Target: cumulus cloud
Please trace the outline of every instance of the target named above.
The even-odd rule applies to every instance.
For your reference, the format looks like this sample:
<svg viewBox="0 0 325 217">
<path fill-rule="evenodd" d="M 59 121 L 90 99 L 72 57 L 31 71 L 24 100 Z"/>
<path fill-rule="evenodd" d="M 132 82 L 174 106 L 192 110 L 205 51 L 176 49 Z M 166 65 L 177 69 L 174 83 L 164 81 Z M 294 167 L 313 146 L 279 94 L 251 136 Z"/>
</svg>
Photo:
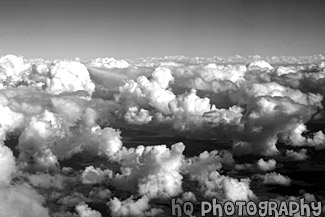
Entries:
<svg viewBox="0 0 325 217">
<path fill-rule="evenodd" d="M 189 173 L 191 179 L 195 180 L 199 180 L 203 179 L 208 176 L 211 172 L 222 169 L 221 159 L 219 155 L 218 156 L 218 151 L 210 151 L 212 152 L 203 151 L 199 156 L 186 159 L 186 161 L 183 166 L 183 169 L 185 173 Z"/>
<path fill-rule="evenodd" d="M 128 62 L 122 59 L 123 60 L 117 60 L 113 58 L 97 58 L 93 60 L 90 63 L 91 66 L 97 67 L 110 68 L 108 69 L 114 68 L 118 68 L 122 69 L 123 68 L 127 68 L 131 65 Z"/>
<path fill-rule="evenodd" d="M 103 171 L 99 168 L 96 168 L 96 169 L 92 166 L 88 166 L 83 172 L 81 176 L 81 182 L 84 184 L 97 184 L 103 182 L 105 179 L 113 177 L 112 176 L 112 171 L 108 169 Z"/>
<path fill-rule="evenodd" d="M 17 170 L 16 167 L 15 163 L 15 159 L 11 150 L 7 147 L 0 143 L 0 165 L 2 165 L 0 168 L 0 186 L 3 185 L 9 185 L 13 176 Z"/>
<path fill-rule="evenodd" d="M 267 61 L 256 58 L 246 66 L 241 64 L 224 66 L 211 63 L 202 65 L 164 64 L 156 68 L 151 76 L 145 75 L 140 76 L 135 80 L 129 80 L 125 85 L 120 87 L 120 93 L 116 95 L 117 101 L 123 105 L 122 113 L 128 123 L 145 124 L 155 121 L 171 124 L 176 129 L 182 131 L 197 131 L 197 129 L 217 129 L 223 134 L 229 134 L 234 140 L 235 153 L 239 154 L 254 153 L 269 155 L 277 153 L 276 143 L 278 139 L 285 140 L 293 144 L 297 144 L 303 140 L 301 128 L 321 107 L 322 96 L 318 93 L 310 92 L 282 83 L 275 82 L 274 78 L 290 74 L 299 74 L 297 68 L 279 68 L 275 70 Z M 203 91 L 203 94 L 197 90 Z M 200 97 L 205 95 L 208 97 Z"/>
<path fill-rule="evenodd" d="M 208 198 L 212 198 L 216 197 L 218 199 L 222 201 L 227 200 L 235 201 L 240 200 L 245 200 L 245 201 L 256 198 L 255 194 L 253 192 L 249 187 L 250 183 L 250 179 L 244 179 L 238 180 L 227 176 L 221 175 L 216 171 L 211 173 L 206 177 L 200 177 L 199 181 L 203 195 Z"/>
<path fill-rule="evenodd" d="M 278 185 L 289 186 L 291 185 L 291 180 L 290 178 L 274 172 L 270 173 L 268 173 L 264 175 L 263 183 L 266 184 Z"/>
<path fill-rule="evenodd" d="M 75 208 L 80 217 L 99 217 L 103 216 L 97 211 L 93 210 L 92 209 L 87 206 L 89 205 L 84 204 L 80 204 L 75 207 L 77 208 Z"/>
<path fill-rule="evenodd" d="M 293 150 L 287 150 L 285 154 L 286 156 L 289 160 L 298 161 L 303 161 L 309 158 L 309 156 L 307 154 L 307 149 L 302 149 L 297 152 Z"/>
<path fill-rule="evenodd" d="M 90 79 L 89 74 L 85 65 L 81 64 L 80 62 L 70 61 L 58 61 L 51 66 L 50 71 L 50 79 L 47 80 L 48 92 L 56 94 L 63 92 L 69 91 L 71 92 L 79 90 L 85 90 L 91 94 L 94 90 L 95 86 Z"/>
<path fill-rule="evenodd" d="M 110 108 L 108 103 L 100 101 L 90 101 L 77 93 L 73 95 L 60 97 L 51 95 L 26 88 L 0 90 L 1 98 L 2 98 L 0 107 L 5 115 L 0 118 L 1 125 L 0 134 L 3 141 L 8 133 L 13 133 L 20 134 L 18 147 L 20 152 L 19 159 L 21 161 L 29 162 L 31 155 L 35 163 L 45 167 L 55 167 L 60 159 L 68 158 L 72 155 L 85 149 L 93 150 L 93 152 L 109 156 L 115 153 L 122 145 L 120 138 L 120 132 L 108 127 L 101 129 L 97 123 L 98 120 L 104 121 Z"/>
<path fill-rule="evenodd" d="M 174 79 L 169 68 L 161 67 L 156 69 L 155 69 L 150 80 L 147 77 L 143 76 L 138 77 L 136 81 L 132 80 L 128 81 L 125 85 L 119 88 L 120 92 L 116 97 L 117 101 L 121 103 L 125 108 L 136 107 L 144 108 L 144 109 L 152 107 L 158 111 L 164 114 L 169 114 L 170 112 L 168 107 L 168 103 L 174 99 L 175 95 L 171 91 L 167 89 L 170 83 Z"/>
<path fill-rule="evenodd" d="M 213 105 L 210 104 L 210 99 L 206 98 L 201 98 L 196 95 L 196 90 L 192 89 L 190 92 L 182 94 L 174 100 L 170 102 L 169 106 L 173 115 L 172 117 L 173 123 L 173 127 L 181 131 L 194 129 L 194 131 L 205 125 L 213 127 L 218 126 L 226 126 L 230 125 L 235 126 L 240 125 L 240 121 L 242 117 L 243 108 L 236 106 L 231 107 L 228 109 L 218 109 Z"/>
<path fill-rule="evenodd" d="M 128 123 L 133 124 L 140 125 L 149 123 L 152 119 L 152 116 L 150 115 L 148 110 L 142 109 L 139 110 L 137 107 L 130 107 L 126 113 L 125 115 L 125 119 Z"/>
<path fill-rule="evenodd" d="M 139 195 L 145 195 L 150 198 L 165 197 L 172 197 L 182 192 L 182 181 L 183 177 L 180 173 L 180 169 L 183 159 L 183 152 L 185 148 L 184 144 L 179 143 L 172 145 L 169 150 L 166 145 L 152 146 L 139 146 L 135 149 L 124 149 L 119 153 L 121 157 L 119 161 L 121 165 L 121 173 L 114 176 L 112 181 L 117 188 L 128 189 L 128 190 L 138 192 Z"/>
<path fill-rule="evenodd" d="M 263 60 L 255 60 L 251 62 L 247 65 L 248 70 L 251 71 L 256 70 L 269 71 L 273 70 L 273 68 L 267 61 Z"/>
<path fill-rule="evenodd" d="M 31 64 L 25 61 L 22 56 L 8 55 L 0 57 L 0 80 L 3 86 L 4 85 L 14 85 L 23 79 L 21 78 L 23 77 L 27 77 L 31 66 Z"/>
<path fill-rule="evenodd" d="M 276 161 L 273 159 L 269 159 L 271 160 L 265 161 L 265 160 L 261 158 L 257 163 L 257 167 L 261 170 L 263 171 L 267 171 L 274 170 L 276 166 Z"/>
<path fill-rule="evenodd" d="M 135 200 L 131 197 L 121 202 L 118 198 L 114 198 L 108 202 L 108 205 L 111 211 L 111 215 L 115 217 L 132 216 L 155 216 L 152 214 L 157 214 L 161 212 L 158 210 L 150 209 L 150 205 L 148 204 L 149 200 L 149 198 L 145 196 L 144 196 L 139 199 Z"/>
<path fill-rule="evenodd" d="M 325 149 L 325 134 L 321 131 L 316 132 L 313 136 L 313 138 L 308 138 L 307 140 L 307 144 L 311 146 L 313 146 L 318 150 L 320 150 Z"/>
<path fill-rule="evenodd" d="M 105 155 L 110 156 L 119 150 L 122 145 L 119 132 L 108 127 L 101 130 L 97 125 L 87 126 L 80 124 L 74 126 L 80 129 L 79 131 L 71 132 L 69 127 L 69 123 L 61 115 L 45 110 L 42 114 L 33 117 L 22 133 L 19 139 L 19 147 L 21 151 L 19 158 L 22 161 L 27 161 L 30 156 L 31 150 L 36 164 L 46 168 L 56 167 L 58 163 L 58 159 L 68 158 L 74 154 L 84 150 L 88 150 Z"/>
<path fill-rule="evenodd" d="M 266 161 L 262 158 L 261 158 L 254 164 L 248 163 L 240 164 L 236 164 L 235 167 L 236 170 L 245 170 L 253 172 L 266 171 L 270 171 L 274 170 L 276 166 L 276 161 L 273 159 L 269 159 L 271 160 Z"/>
<path fill-rule="evenodd" d="M 230 200 L 234 201 L 239 200 L 246 200 L 253 199 L 256 197 L 250 188 L 250 179 L 243 179 L 239 180 L 223 175 L 218 172 L 222 167 L 222 163 L 224 159 L 224 155 L 219 156 L 217 151 L 207 152 L 206 150 L 197 157 L 193 157 L 186 160 L 183 167 L 184 173 L 188 173 L 191 180 L 198 181 L 201 191 L 204 197 L 209 198 L 215 197 L 222 201 L 225 200 Z"/>
<path fill-rule="evenodd" d="M 58 94 L 64 92 L 71 92 L 81 90 L 88 92 L 90 94 L 94 93 L 95 85 L 91 80 L 86 66 L 78 61 L 58 60 L 51 62 L 42 60 L 36 61 L 29 61 L 20 56 L 8 55 L 0 58 L 0 62 L 1 74 L 0 78 L 3 87 L 31 86 L 42 91 L 44 89 L 51 93 Z"/>
</svg>

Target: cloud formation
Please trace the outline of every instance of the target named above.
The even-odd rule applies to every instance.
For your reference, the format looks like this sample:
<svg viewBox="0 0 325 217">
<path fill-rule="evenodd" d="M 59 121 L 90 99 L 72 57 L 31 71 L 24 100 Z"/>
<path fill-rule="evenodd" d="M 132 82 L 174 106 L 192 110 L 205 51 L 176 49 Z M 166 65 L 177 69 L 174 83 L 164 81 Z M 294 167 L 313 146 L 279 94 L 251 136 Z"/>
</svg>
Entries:
<svg viewBox="0 0 325 217">
<path fill-rule="evenodd" d="M 265 185 L 277 185 L 290 186 L 292 179 L 272 171 L 280 168 L 288 161 L 308 161 L 311 154 L 324 149 L 325 137 L 322 129 L 312 129 L 309 123 L 324 121 L 323 105 L 325 72 L 324 59 L 318 56 L 297 58 L 276 57 L 263 59 L 259 57 L 201 58 L 172 57 L 129 60 L 116 60 L 112 58 L 99 58 L 84 64 L 78 60 L 59 60 L 49 61 L 40 59 L 28 60 L 20 56 L 8 55 L 0 58 L 0 211 L 11 216 L 65 216 L 96 217 L 109 215 L 116 216 L 154 216 L 165 212 L 154 201 L 165 203 L 170 197 L 179 197 L 181 201 L 197 201 L 203 198 L 216 198 L 221 201 L 256 200 L 254 177 L 262 180 Z M 201 151 L 202 146 L 210 151 Z M 251 155 L 256 155 L 253 160 L 249 159 Z"/>
</svg>

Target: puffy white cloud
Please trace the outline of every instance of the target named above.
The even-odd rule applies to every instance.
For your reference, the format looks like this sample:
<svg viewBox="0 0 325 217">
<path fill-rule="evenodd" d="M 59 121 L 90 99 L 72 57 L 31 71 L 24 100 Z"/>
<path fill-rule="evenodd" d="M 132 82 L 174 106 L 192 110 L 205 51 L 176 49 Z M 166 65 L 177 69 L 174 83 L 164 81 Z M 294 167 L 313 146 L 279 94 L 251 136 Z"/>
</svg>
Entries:
<svg viewBox="0 0 325 217">
<path fill-rule="evenodd" d="M 21 127 L 21 126 L 24 122 L 24 115 L 21 114 L 10 109 L 11 105 L 12 106 L 10 102 L 7 98 L 7 97 L 1 94 L 0 95 L 0 111 L 2 115 L 1 114 L 0 121 L 0 138 L 1 140 L 5 140 L 6 136 L 7 133 L 11 133 Z"/>
<path fill-rule="evenodd" d="M 96 58 L 95 60 L 91 61 L 90 65 L 96 67 L 102 67 L 110 69 L 113 68 L 121 68 L 119 69 L 127 68 L 131 65 L 126 61 L 122 59 L 123 60 L 117 60 L 113 58 L 109 58 L 105 57 L 107 58 Z"/>
<path fill-rule="evenodd" d="M 186 162 L 183 167 L 184 173 L 188 173 L 191 180 L 198 181 L 202 193 L 204 197 L 210 198 L 215 197 L 221 200 L 230 200 L 234 201 L 239 200 L 246 200 L 253 199 L 256 197 L 249 187 L 250 181 L 249 179 L 244 179 L 238 180 L 227 176 L 221 175 L 216 171 L 222 169 L 222 164 L 220 163 L 224 160 L 224 155 L 219 156 L 217 151 L 207 152 L 205 151 L 197 157 L 189 158 Z"/>
<path fill-rule="evenodd" d="M 143 76 L 138 77 L 136 81 L 132 80 L 128 81 L 125 85 L 119 88 L 120 92 L 116 97 L 118 102 L 122 103 L 126 109 L 137 106 L 145 109 L 151 107 L 155 108 L 156 110 L 165 114 L 169 114 L 170 112 L 168 105 L 168 103 L 174 99 L 175 95 L 171 91 L 167 89 L 170 83 L 174 79 L 169 68 L 156 68 L 152 74 L 152 78 L 149 80 L 147 77 Z"/>
<path fill-rule="evenodd" d="M 287 136 L 287 141 L 290 142 L 291 145 L 296 146 L 301 146 L 306 145 L 306 138 L 302 136 L 302 133 L 306 131 L 307 131 L 307 127 L 303 124 L 302 123 L 298 123 L 298 124 L 292 126 L 290 131 L 289 132 Z"/>
<path fill-rule="evenodd" d="M 203 121 L 202 117 L 204 113 L 210 112 L 212 110 L 216 107 L 212 107 L 208 98 L 201 98 L 196 95 L 196 91 L 192 88 L 191 92 L 183 94 L 169 104 L 169 106 L 174 117 L 173 119 L 175 120 L 173 124 L 176 129 L 183 130 L 194 128 L 198 126 L 202 125 Z"/>
<path fill-rule="evenodd" d="M 64 137 L 64 129 L 62 128 L 62 124 L 63 120 L 59 116 L 47 111 L 45 111 L 42 115 L 33 118 L 29 124 L 22 133 L 20 137 L 19 147 L 23 152 L 20 153 L 20 160 L 28 161 L 30 156 L 26 154 L 32 152 L 33 156 L 37 163 L 38 164 L 45 167 L 55 167 L 58 162 L 57 157 L 52 153 L 51 146 L 54 146 L 53 137 L 62 138 Z"/>
<path fill-rule="evenodd" d="M 0 186 L 3 185 L 9 185 L 13 176 L 17 170 L 16 167 L 15 163 L 15 159 L 11 150 L 7 147 L 0 143 Z"/>
<path fill-rule="evenodd" d="M 95 154 L 100 154 L 110 156 L 117 152 L 122 146 L 120 132 L 108 127 L 101 129 L 97 123 L 100 122 L 106 124 L 111 113 L 116 107 L 115 103 L 98 99 L 92 100 L 78 92 L 62 95 L 53 95 L 30 88 L 22 87 L 11 89 L 11 88 L 0 90 L 0 109 L 3 114 L 0 119 L 0 139 L 5 140 L 7 134 L 14 134 L 19 135 L 19 161 L 34 163 L 46 168 L 56 167 L 59 160 L 71 157 L 75 153 L 85 150 L 89 151 Z"/>
<path fill-rule="evenodd" d="M 291 180 L 290 178 L 274 172 L 270 173 L 268 173 L 264 175 L 263 182 L 265 184 L 281 185 L 286 186 L 290 186 L 291 184 Z"/>
<path fill-rule="evenodd" d="M 88 205 L 84 204 L 78 204 L 75 209 L 76 209 L 76 210 L 80 217 L 102 217 L 102 215 L 97 211 L 91 209 Z"/>
<path fill-rule="evenodd" d="M 146 216 L 146 212 L 150 213 L 149 208 L 150 210 L 149 199 L 147 196 L 143 196 L 143 197 L 137 200 L 135 200 L 131 197 L 123 201 L 121 201 L 117 198 L 116 197 L 109 201 L 108 203 L 109 209 L 110 207 L 111 215 L 114 217 L 135 216 Z"/>
<path fill-rule="evenodd" d="M 90 78 L 86 66 L 79 62 L 71 61 L 57 61 L 51 66 L 50 73 L 50 77 L 47 81 L 47 88 L 50 93 L 56 94 L 68 91 L 71 92 L 80 90 L 84 90 L 91 94 L 94 91 L 95 87 Z"/>
<path fill-rule="evenodd" d="M 253 199 L 256 197 L 253 192 L 249 187 L 250 181 L 249 179 L 242 179 L 239 181 L 236 179 L 228 177 L 224 177 L 226 178 L 222 179 L 222 184 L 223 186 L 226 199 L 228 199 L 232 201 L 243 200 L 248 201 L 246 200 Z"/>
<path fill-rule="evenodd" d="M 182 201 L 185 202 L 187 201 L 194 202 L 194 203 L 197 202 L 197 199 L 194 193 L 192 192 L 187 192 L 183 193 L 182 197 Z"/>
<path fill-rule="evenodd" d="M 70 92 L 81 90 L 87 91 L 90 95 L 94 90 L 95 86 L 90 78 L 86 67 L 78 61 L 56 60 L 52 62 L 43 60 L 27 60 L 20 56 L 8 55 L 0 58 L 0 76 L 1 86 L 4 87 L 30 86 L 40 90 L 45 90 L 52 93 L 57 94 L 68 91 Z"/>
<path fill-rule="evenodd" d="M 295 128 L 293 128 L 302 122 L 309 120 L 314 112 L 316 112 L 316 106 L 309 106 L 294 102 L 287 97 L 277 97 L 263 96 L 265 97 L 258 97 L 255 105 L 246 109 L 250 111 L 247 116 L 245 128 L 236 135 L 235 135 L 241 142 L 237 142 L 236 153 L 242 152 L 243 153 L 250 153 L 257 152 L 268 155 L 277 153 L 277 149 L 275 145 L 278 139 L 278 135 L 291 141 L 297 136 L 290 136 Z"/>
<path fill-rule="evenodd" d="M 325 134 L 321 131 L 319 131 L 314 134 L 312 139 L 310 138 L 307 139 L 307 144 L 311 146 L 315 146 L 316 149 L 319 150 L 325 149 Z"/>
<path fill-rule="evenodd" d="M 120 152 L 121 157 L 119 161 L 122 167 L 121 168 L 122 173 L 114 176 L 112 181 L 117 188 L 126 189 L 137 192 L 141 195 L 146 195 L 150 198 L 165 197 L 172 197 L 182 192 L 182 181 L 183 177 L 180 173 L 180 168 L 182 164 L 183 156 L 182 152 L 184 151 L 185 147 L 182 143 L 178 143 L 171 146 L 169 150 L 165 145 L 142 147 L 144 146 L 139 146 L 135 149 L 126 150 L 125 149 Z"/>
<path fill-rule="evenodd" d="M 152 119 L 152 116 L 150 116 L 149 111 L 144 109 L 140 109 L 140 112 L 139 109 L 136 107 L 130 107 L 124 117 L 125 117 L 125 119 L 128 123 L 133 124 L 140 125 L 149 123 Z"/>
<path fill-rule="evenodd" d="M 324 69 L 325 67 L 325 61 L 321 61 L 323 62 L 319 63 L 318 67 L 321 69 Z"/>
<path fill-rule="evenodd" d="M 263 171 L 267 171 L 274 170 L 276 166 L 276 161 L 273 159 L 269 159 L 271 160 L 265 161 L 265 160 L 261 158 L 257 163 L 257 167 L 261 170 Z"/>
<path fill-rule="evenodd" d="M 170 69 L 169 68 L 159 67 L 160 68 L 156 68 L 154 72 L 153 72 L 151 76 L 152 76 L 153 81 L 156 81 L 162 89 L 164 89 L 168 88 L 169 84 L 174 81 L 174 77 L 173 77 Z"/>
<path fill-rule="evenodd" d="M 201 90 L 209 90 L 217 93 L 229 90 L 235 89 L 246 80 L 244 77 L 247 70 L 246 65 L 228 65 L 224 66 L 224 65 L 209 64 L 202 67 L 196 67 L 183 71 L 179 69 L 175 71 L 174 75 L 177 79 L 178 85 Z"/>
<path fill-rule="evenodd" d="M 99 144 L 98 151 L 99 154 L 103 154 L 109 157 L 111 157 L 115 154 L 121 149 L 122 145 L 121 137 L 120 135 L 120 131 L 116 130 L 112 128 L 107 127 L 103 129 L 98 129 L 98 126 L 93 136 L 94 141 L 96 144 L 96 142 Z M 99 139 L 99 141 L 97 142 L 96 139 L 97 136 Z M 94 147 L 89 147 L 92 148 Z"/>
<path fill-rule="evenodd" d="M 5 83 L 5 85 L 13 85 L 22 80 L 22 77 L 27 77 L 29 73 L 31 65 L 30 63 L 26 62 L 25 61 L 22 56 L 8 55 L 0 57 L 0 80 L 2 84 Z"/>
<path fill-rule="evenodd" d="M 297 69 L 294 67 L 289 67 L 279 66 L 276 70 L 275 72 L 277 76 L 285 75 L 288 74 L 293 73 L 297 73 Z"/>
<path fill-rule="evenodd" d="M 218 154 L 218 151 L 210 151 L 212 152 L 203 151 L 199 156 L 186 159 L 186 161 L 183 165 L 184 174 L 185 173 L 189 173 L 191 179 L 203 181 L 210 173 L 214 171 L 219 170 L 223 167 L 222 166 L 221 162 L 222 160 Z"/>
<path fill-rule="evenodd" d="M 200 177 L 199 181 L 203 195 L 208 198 L 212 198 L 216 197 L 218 199 L 222 201 L 227 200 L 235 201 L 240 200 L 246 200 L 244 201 L 257 198 L 249 186 L 250 184 L 250 179 L 244 179 L 238 180 L 227 176 L 221 175 L 216 171 L 209 173 L 209 175 L 205 177 Z"/>
<path fill-rule="evenodd" d="M 102 182 L 107 178 L 111 178 L 112 176 L 112 171 L 108 169 L 103 171 L 99 168 L 96 168 L 96 169 L 92 166 L 88 166 L 83 172 L 81 176 L 81 182 L 84 184 L 97 184 Z"/>
<path fill-rule="evenodd" d="M 267 61 L 263 60 L 255 60 L 251 62 L 247 65 L 248 70 L 250 71 L 254 70 L 269 71 L 273 70 L 273 68 Z"/>
<path fill-rule="evenodd" d="M 288 136 L 284 138 L 287 143 L 293 146 L 310 146 L 315 147 L 316 150 L 321 150 L 325 148 L 325 137 L 324 132 L 320 131 L 310 134 L 310 137 L 307 138 L 301 134 L 308 131 L 306 125 L 299 123 L 300 124 L 292 125 L 291 129 L 287 135 Z"/>
<path fill-rule="evenodd" d="M 190 93 L 185 93 L 179 96 L 174 100 L 169 103 L 169 106 L 173 115 L 172 120 L 174 128 L 182 131 L 191 129 L 196 130 L 205 125 L 212 127 L 221 125 L 224 126 L 230 125 L 235 126 L 240 125 L 240 121 L 242 117 L 243 108 L 235 106 L 225 109 L 218 109 L 213 105 L 210 104 L 210 99 L 206 98 L 201 98 L 196 95 L 196 90 L 192 89 Z"/>
</svg>

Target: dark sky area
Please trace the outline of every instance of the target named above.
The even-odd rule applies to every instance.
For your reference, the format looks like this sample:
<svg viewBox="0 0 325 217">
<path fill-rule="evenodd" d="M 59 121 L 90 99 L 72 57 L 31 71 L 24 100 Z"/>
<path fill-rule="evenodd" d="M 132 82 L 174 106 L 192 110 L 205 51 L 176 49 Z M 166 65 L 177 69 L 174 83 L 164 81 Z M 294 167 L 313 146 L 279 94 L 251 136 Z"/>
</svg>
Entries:
<svg viewBox="0 0 325 217">
<path fill-rule="evenodd" d="M 325 0 L 174 0 L 81 0 L 77 1 L 67 0 L 59 1 L 39 0 L 13 0 L 0 2 L 0 55 L 11 54 L 22 55 L 28 58 L 42 57 L 47 59 L 79 57 L 84 60 L 100 57 L 130 58 L 152 56 L 178 55 L 206 57 L 210 56 L 249 55 L 258 54 L 263 56 L 278 55 L 299 55 L 324 54 L 325 48 Z"/>
</svg>

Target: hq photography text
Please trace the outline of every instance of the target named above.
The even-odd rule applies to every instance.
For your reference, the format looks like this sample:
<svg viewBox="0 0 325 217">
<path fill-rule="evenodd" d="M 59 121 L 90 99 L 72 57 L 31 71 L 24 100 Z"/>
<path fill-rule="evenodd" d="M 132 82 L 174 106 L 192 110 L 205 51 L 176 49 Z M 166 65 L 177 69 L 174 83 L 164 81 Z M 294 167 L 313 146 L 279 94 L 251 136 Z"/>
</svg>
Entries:
<svg viewBox="0 0 325 217">
<path fill-rule="evenodd" d="M 227 201 L 223 203 L 218 203 L 216 198 L 209 201 L 203 201 L 195 205 L 189 201 L 180 203 L 175 197 L 171 201 L 171 215 L 179 217 L 184 216 L 190 217 L 213 216 L 223 217 L 226 216 L 258 216 L 262 217 L 269 216 L 277 217 L 284 216 L 288 217 L 299 216 L 311 217 L 312 216 L 316 217 L 321 215 L 322 210 L 322 206 L 321 202 L 316 202 L 307 203 L 304 198 L 303 198 L 298 201 L 290 200 L 280 201 L 268 200 L 256 202 L 257 201 Z M 196 208 L 199 207 L 199 210 Z"/>
</svg>

